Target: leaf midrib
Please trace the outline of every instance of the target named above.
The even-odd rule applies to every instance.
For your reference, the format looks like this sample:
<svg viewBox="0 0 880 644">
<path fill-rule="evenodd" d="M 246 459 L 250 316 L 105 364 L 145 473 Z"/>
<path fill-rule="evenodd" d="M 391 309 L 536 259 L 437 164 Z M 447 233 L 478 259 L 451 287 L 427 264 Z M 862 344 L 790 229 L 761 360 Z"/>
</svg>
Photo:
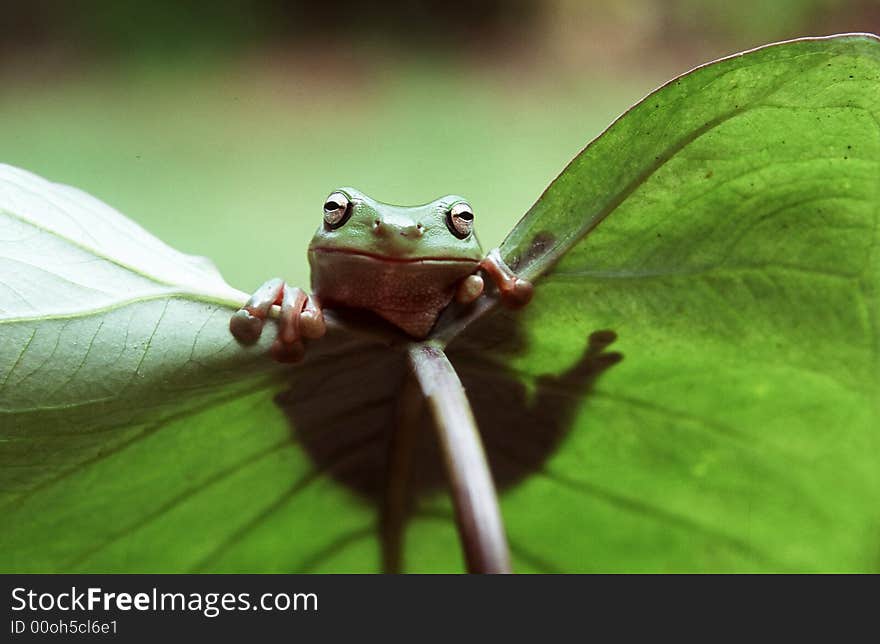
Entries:
<svg viewBox="0 0 880 644">
<path fill-rule="evenodd" d="M 238 309 L 244 301 L 236 301 L 220 297 L 212 296 L 194 291 L 182 289 L 176 289 L 117 301 L 105 306 L 71 311 L 64 311 L 48 314 L 10 318 L 0 318 L 0 325 L 31 322 L 33 321 L 64 320 L 82 318 L 109 312 L 137 304 L 159 300 L 167 300 L 178 299 L 184 301 L 218 305 L 233 311 Z"/>
</svg>

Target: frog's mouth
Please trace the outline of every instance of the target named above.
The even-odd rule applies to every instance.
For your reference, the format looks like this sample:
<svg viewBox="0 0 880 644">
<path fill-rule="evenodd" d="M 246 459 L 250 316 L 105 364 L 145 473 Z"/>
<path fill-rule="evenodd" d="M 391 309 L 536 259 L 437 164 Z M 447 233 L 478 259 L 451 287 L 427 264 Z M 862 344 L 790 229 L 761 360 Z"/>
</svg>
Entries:
<svg viewBox="0 0 880 644">
<path fill-rule="evenodd" d="M 410 263 L 435 262 L 439 262 L 459 264 L 465 264 L 475 266 L 479 263 L 479 260 L 472 259 L 436 256 L 398 257 L 366 252 L 359 250 L 317 246 L 319 247 L 310 247 L 309 252 L 325 254 L 335 254 L 355 256 L 385 263 L 400 263 L 405 264 Z"/>
</svg>

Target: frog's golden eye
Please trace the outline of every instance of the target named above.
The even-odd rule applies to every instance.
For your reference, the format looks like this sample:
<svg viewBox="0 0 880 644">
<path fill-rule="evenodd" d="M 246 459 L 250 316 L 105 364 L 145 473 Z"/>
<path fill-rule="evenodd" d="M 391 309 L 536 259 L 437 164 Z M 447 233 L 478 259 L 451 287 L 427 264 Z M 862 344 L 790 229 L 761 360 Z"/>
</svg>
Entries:
<svg viewBox="0 0 880 644">
<path fill-rule="evenodd" d="M 460 239 L 464 239 L 471 234 L 473 227 L 474 216 L 470 205 L 464 202 L 459 202 L 453 206 L 447 213 L 447 225 L 452 234 Z"/>
<path fill-rule="evenodd" d="M 338 192 L 334 192 L 326 198 L 323 208 L 323 215 L 324 221 L 327 227 L 333 229 L 340 227 L 346 222 L 351 212 L 351 203 L 348 197 L 344 193 Z"/>
</svg>

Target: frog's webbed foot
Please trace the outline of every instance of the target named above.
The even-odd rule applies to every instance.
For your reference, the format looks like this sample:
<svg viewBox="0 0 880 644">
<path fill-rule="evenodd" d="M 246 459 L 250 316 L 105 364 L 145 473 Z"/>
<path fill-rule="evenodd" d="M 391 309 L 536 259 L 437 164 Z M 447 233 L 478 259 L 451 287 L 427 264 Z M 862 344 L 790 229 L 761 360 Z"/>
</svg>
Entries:
<svg viewBox="0 0 880 644">
<path fill-rule="evenodd" d="M 322 337 L 327 329 L 320 305 L 316 298 L 307 294 L 301 289 L 289 286 L 279 278 L 274 278 L 261 285 L 243 306 L 231 317 L 229 326 L 232 334 L 240 343 L 248 345 L 253 344 L 260 338 L 264 324 L 273 305 L 281 305 L 281 310 L 278 322 L 278 335 L 271 349 L 273 357 L 280 362 L 298 362 L 303 358 L 305 350 L 303 339 L 314 339 Z"/>
<path fill-rule="evenodd" d="M 518 277 L 503 260 L 497 247 L 491 251 L 479 264 L 480 268 L 484 270 L 499 290 L 503 305 L 513 309 L 520 308 L 529 303 L 533 294 L 533 284 L 527 280 Z"/>
</svg>

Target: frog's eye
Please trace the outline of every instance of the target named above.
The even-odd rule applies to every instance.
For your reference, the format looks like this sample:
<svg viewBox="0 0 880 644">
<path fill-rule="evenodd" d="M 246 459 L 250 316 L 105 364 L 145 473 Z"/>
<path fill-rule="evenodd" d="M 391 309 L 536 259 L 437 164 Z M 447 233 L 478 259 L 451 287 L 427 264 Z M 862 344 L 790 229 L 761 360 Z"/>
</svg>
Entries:
<svg viewBox="0 0 880 644">
<path fill-rule="evenodd" d="M 335 192 L 327 197 L 323 207 L 323 216 L 325 224 L 332 229 L 342 226 L 347 220 L 351 211 L 351 203 L 348 197 L 344 194 L 340 192 Z"/>
<path fill-rule="evenodd" d="M 471 234 L 473 226 L 474 217 L 470 204 L 461 202 L 454 205 L 447 213 L 447 225 L 452 234 L 460 239 L 464 239 Z"/>
</svg>

